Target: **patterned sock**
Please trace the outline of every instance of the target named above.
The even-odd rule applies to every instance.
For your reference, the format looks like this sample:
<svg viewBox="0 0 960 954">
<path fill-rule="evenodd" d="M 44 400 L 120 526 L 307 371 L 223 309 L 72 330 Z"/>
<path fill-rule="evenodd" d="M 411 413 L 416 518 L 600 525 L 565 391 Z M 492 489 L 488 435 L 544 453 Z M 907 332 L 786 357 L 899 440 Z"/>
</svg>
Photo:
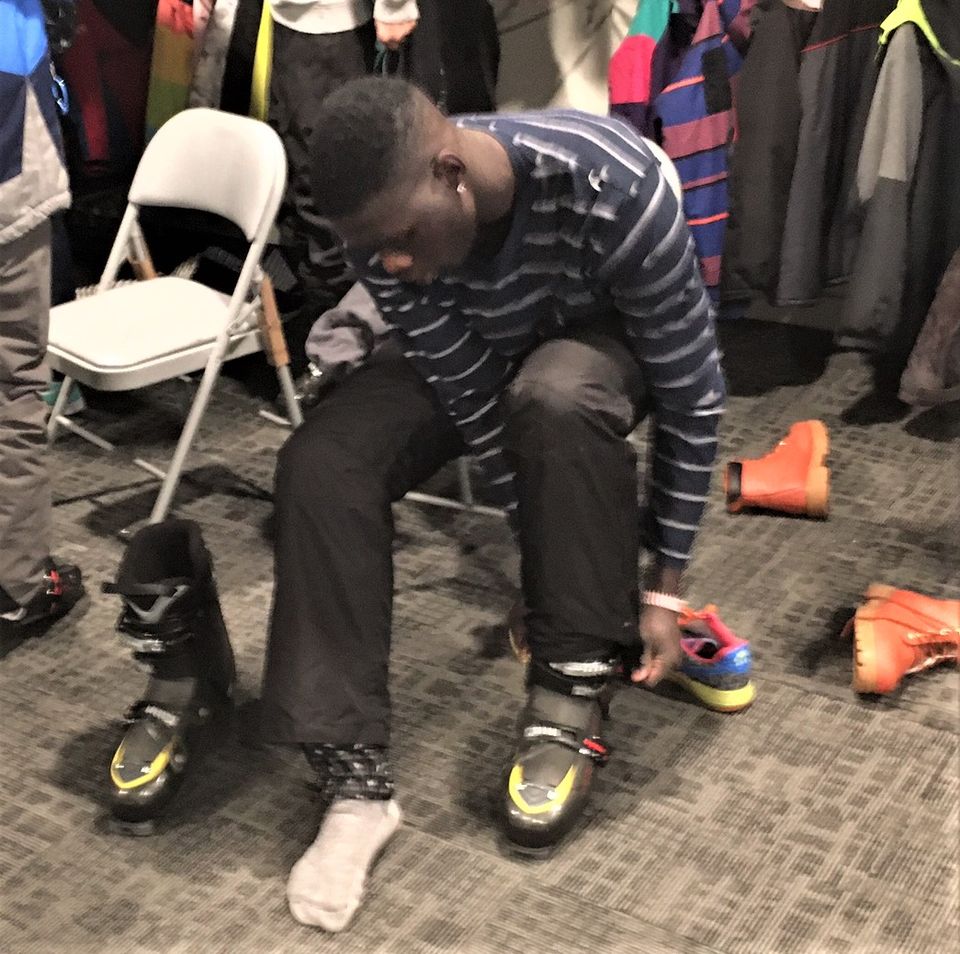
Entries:
<svg viewBox="0 0 960 954">
<path fill-rule="evenodd" d="M 303 747 L 307 761 L 317 774 L 321 793 L 325 798 L 340 799 L 390 800 L 394 793 L 394 784 L 386 747 L 362 744 L 338 745 L 319 743 L 307 743 Z"/>
</svg>

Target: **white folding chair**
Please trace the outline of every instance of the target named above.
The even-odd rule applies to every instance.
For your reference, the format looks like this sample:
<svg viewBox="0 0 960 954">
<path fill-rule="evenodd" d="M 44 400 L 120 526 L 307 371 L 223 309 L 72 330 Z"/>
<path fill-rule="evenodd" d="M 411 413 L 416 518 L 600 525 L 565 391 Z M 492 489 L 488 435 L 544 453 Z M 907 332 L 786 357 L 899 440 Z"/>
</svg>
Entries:
<svg viewBox="0 0 960 954">
<path fill-rule="evenodd" d="M 150 516 L 150 523 L 162 521 L 169 510 L 186 458 L 224 361 L 264 349 L 275 366 L 291 421 L 301 422 L 271 285 L 259 266 L 264 246 L 278 210 L 286 180 L 286 158 L 279 136 L 264 122 L 200 107 L 175 115 L 156 133 L 142 156 L 129 192 L 128 204 L 95 295 L 54 307 L 50 316 L 48 358 L 51 368 L 66 375 L 48 423 L 48 439 L 53 442 L 62 426 L 108 451 L 115 446 L 61 414 L 74 379 L 96 390 L 116 391 L 140 388 L 203 369 L 204 374 L 166 471 L 138 458 L 135 463 L 163 481 Z M 201 210 L 222 216 L 241 229 L 250 246 L 231 296 L 182 277 L 156 277 L 137 219 L 141 206 L 161 206 Z M 143 281 L 116 286 L 117 272 L 127 258 Z"/>
</svg>

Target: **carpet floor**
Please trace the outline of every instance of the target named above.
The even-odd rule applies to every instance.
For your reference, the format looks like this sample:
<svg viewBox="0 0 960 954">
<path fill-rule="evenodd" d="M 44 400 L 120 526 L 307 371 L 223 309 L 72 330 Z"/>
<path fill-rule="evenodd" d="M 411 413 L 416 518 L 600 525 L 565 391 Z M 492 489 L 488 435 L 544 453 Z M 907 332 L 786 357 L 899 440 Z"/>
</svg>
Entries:
<svg viewBox="0 0 960 954">
<path fill-rule="evenodd" d="M 710 713 L 676 689 L 623 691 L 615 700 L 608 735 L 616 754 L 597 779 L 588 828 L 546 863 L 527 863 L 504 855 L 494 834 L 490 805 L 522 692 L 522 672 L 507 651 L 501 621 L 516 595 L 517 559 L 502 520 L 399 503 L 393 665 L 396 771 L 406 821 L 372 876 L 366 902 L 349 932 L 330 937 L 293 922 L 284 902 L 285 875 L 315 834 L 318 810 L 299 754 L 257 744 L 253 724 L 272 588 L 269 490 L 282 431 L 256 416 L 257 403 L 232 379 L 219 386 L 177 501 L 179 514 L 199 521 L 215 560 L 222 602 L 240 671 L 239 715 L 162 832 L 149 839 L 113 835 L 104 824 L 103 785 L 122 716 L 145 682 L 113 632 L 119 605 L 98 588 L 114 576 L 122 550 L 118 530 L 145 517 L 157 486 L 130 464 L 133 455 L 160 460 L 171 449 L 189 392 L 180 382 L 120 398 L 95 396 L 85 422 L 124 445 L 109 459 L 72 435 L 52 450 L 57 554 L 82 565 L 90 595 L 44 637 L 3 647 L 0 665 L 0 952 L 100 952 L 340 952 L 620 952 L 634 954 L 951 954 L 958 949 L 958 677 L 949 666 L 908 678 L 899 692 L 883 698 L 859 698 L 851 691 L 851 645 L 838 634 L 865 587 L 875 581 L 960 598 L 960 431 L 955 412 L 908 413 L 871 395 L 870 371 L 856 354 L 833 354 L 821 332 L 746 320 L 722 327 L 731 394 L 720 456 L 761 456 L 799 419 L 821 417 L 832 430 L 832 508 L 828 521 L 724 513 L 718 480 L 690 575 L 691 600 L 718 604 L 724 620 L 754 646 L 757 700 L 749 710 L 731 717 Z"/>
</svg>

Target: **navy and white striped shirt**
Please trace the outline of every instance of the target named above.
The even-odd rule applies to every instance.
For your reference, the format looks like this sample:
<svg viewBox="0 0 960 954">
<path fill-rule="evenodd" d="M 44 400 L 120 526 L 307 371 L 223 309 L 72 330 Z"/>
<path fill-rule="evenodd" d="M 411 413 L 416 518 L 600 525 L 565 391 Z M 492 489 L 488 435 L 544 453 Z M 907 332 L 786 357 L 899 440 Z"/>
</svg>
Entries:
<svg viewBox="0 0 960 954">
<path fill-rule="evenodd" d="M 426 287 L 408 285 L 387 274 L 376 260 L 359 274 L 412 362 L 436 390 L 470 446 L 498 503 L 512 511 L 517 506 L 513 475 L 501 448 L 502 423 L 497 399 L 525 356 L 543 340 L 619 313 L 652 397 L 655 425 L 649 492 L 661 563 L 678 568 L 686 564 L 707 498 L 725 392 L 711 309 L 683 213 L 656 160 L 637 133 L 620 121 L 569 110 L 536 113 L 459 117 L 458 126 L 492 133 L 509 152 L 517 185 L 508 237 L 493 259 L 470 258 L 463 266 Z"/>
</svg>

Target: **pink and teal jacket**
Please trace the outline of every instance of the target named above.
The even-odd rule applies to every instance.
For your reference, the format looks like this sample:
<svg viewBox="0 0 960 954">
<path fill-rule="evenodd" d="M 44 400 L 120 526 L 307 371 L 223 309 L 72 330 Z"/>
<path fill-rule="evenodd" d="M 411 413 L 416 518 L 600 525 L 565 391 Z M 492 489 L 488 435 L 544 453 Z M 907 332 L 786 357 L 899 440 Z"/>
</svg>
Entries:
<svg viewBox="0 0 960 954">
<path fill-rule="evenodd" d="M 685 214 L 696 244 L 705 285 L 715 300 L 719 287 L 724 236 L 728 214 L 727 181 L 729 152 L 737 138 L 736 105 L 737 79 L 751 34 L 750 12 L 756 0 L 642 0 L 628 35 L 612 59 L 610 69 L 610 111 L 629 120 L 646 136 L 660 143 L 676 165 L 683 186 Z"/>
</svg>

